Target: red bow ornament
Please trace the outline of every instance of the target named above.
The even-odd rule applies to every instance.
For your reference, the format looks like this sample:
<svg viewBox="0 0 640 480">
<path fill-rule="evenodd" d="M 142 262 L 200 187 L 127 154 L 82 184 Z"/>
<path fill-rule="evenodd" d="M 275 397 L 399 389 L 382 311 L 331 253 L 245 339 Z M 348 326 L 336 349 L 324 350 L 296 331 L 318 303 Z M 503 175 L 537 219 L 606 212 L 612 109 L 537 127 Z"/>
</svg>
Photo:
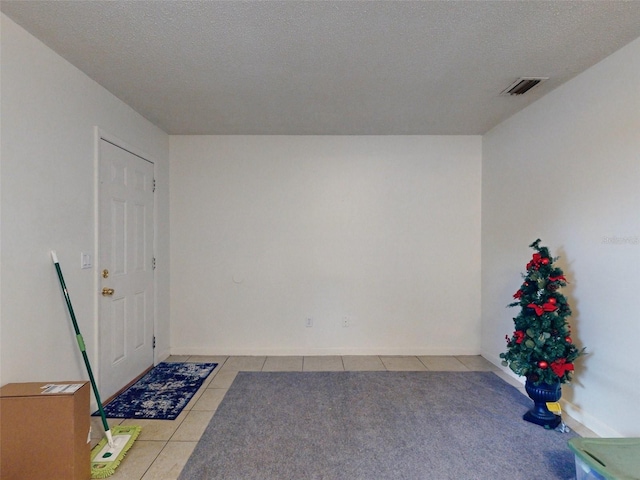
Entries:
<svg viewBox="0 0 640 480">
<path fill-rule="evenodd" d="M 561 281 L 566 282 L 566 279 L 564 275 L 561 275 L 557 276 L 549 276 L 549 280 L 550 282 Z"/>
<path fill-rule="evenodd" d="M 567 363 L 566 358 L 558 359 L 551 363 L 551 368 L 554 373 L 559 377 L 563 377 L 566 372 L 574 371 L 574 365 L 571 363 Z"/>
<path fill-rule="evenodd" d="M 542 256 L 538 253 L 534 253 L 531 261 L 526 265 L 526 269 L 528 270 L 532 268 L 533 267 L 535 267 L 535 269 L 538 269 L 540 265 L 542 260 Z"/>
<path fill-rule="evenodd" d="M 550 302 L 546 302 L 541 306 L 531 303 L 526 306 L 535 310 L 537 316 L 541 316 L 544 312 L 552 312 L 558 309 L 557 305 L 555 305 L 555 303 Z"/>
</svg>

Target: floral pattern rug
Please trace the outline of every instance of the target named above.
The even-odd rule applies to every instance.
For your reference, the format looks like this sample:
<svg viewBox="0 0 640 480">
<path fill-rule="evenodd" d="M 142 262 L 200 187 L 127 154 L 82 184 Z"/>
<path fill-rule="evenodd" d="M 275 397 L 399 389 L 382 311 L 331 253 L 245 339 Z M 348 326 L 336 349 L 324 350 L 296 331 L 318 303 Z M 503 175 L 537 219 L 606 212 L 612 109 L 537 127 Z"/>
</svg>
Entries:
<svg viewBox="0 0 640 480">
<path fill-rule="evenodd" d="M 159 419 L 173 420 L 177 417 L 197 391 L 204 381 L 216 367 L 217 363 L 175 363 L 160 363 L 104 407 L 106 416 L 112 418 Z M 93 416 L 98 416 L 100 412 L 95 412 Z"/>
</svg>

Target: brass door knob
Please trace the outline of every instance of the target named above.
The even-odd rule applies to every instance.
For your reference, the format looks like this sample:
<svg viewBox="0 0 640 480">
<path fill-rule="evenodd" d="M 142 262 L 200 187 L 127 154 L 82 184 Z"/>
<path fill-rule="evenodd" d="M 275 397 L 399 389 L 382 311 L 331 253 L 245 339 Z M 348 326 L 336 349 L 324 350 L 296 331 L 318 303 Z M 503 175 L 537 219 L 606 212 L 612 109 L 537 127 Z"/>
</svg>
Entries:
<svg viewBox="0 0 640 480">
<path fill-rule="evenodd" d="M 115 293 L 114 289 L 105 287 L 102 290 L 102 295 L 105 296 L 111 296 Z"/>
</svg>

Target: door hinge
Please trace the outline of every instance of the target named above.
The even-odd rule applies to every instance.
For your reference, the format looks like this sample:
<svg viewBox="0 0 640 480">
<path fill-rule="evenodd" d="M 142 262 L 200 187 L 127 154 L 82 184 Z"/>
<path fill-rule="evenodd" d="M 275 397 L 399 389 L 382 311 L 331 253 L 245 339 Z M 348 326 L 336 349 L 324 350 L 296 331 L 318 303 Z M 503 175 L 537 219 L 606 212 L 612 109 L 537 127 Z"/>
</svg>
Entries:
<svg viewBox="0 0 640 480">
<path fill-rule="evenodd" d="M 154 177 L 153 182 L 152 192 L 155 192 L 156 190 L 156 180 Z"/>
<path fill-rule="evenodd" d="M 156 268 L 156 259 L 157 258 L 153 257 L 152 262 L 152 269 L 155 270 Z"/>
<path fill-rule="evenodd" d="M 153 340 L 153 349 L 157 348 L 156 347 L 156 338 L 154 335 Z"/>
</svg>

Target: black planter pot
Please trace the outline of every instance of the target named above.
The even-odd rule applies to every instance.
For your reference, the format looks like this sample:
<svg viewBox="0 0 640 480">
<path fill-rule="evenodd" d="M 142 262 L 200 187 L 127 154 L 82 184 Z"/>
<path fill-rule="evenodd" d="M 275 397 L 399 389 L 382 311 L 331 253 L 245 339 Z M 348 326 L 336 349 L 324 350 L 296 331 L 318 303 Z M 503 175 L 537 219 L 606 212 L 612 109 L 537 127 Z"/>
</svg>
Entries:
<svg viewBox="0 0 640 480">
<path fill-rule="evenodd" d="M 525 389 L 530 398 L 534 401 L 534 407 L 523 416 L 524 420 L 531 422 L 549 429 L 555 429 L 561 422 L 561 416 L 553 413 L 549 411 L 546 405 L 547 402 L 557 402 L 561 397 L 561 383 L 549 384 L 543 383 L 536 385 L 528 379 L 525 384 Z"/>
</svg>

